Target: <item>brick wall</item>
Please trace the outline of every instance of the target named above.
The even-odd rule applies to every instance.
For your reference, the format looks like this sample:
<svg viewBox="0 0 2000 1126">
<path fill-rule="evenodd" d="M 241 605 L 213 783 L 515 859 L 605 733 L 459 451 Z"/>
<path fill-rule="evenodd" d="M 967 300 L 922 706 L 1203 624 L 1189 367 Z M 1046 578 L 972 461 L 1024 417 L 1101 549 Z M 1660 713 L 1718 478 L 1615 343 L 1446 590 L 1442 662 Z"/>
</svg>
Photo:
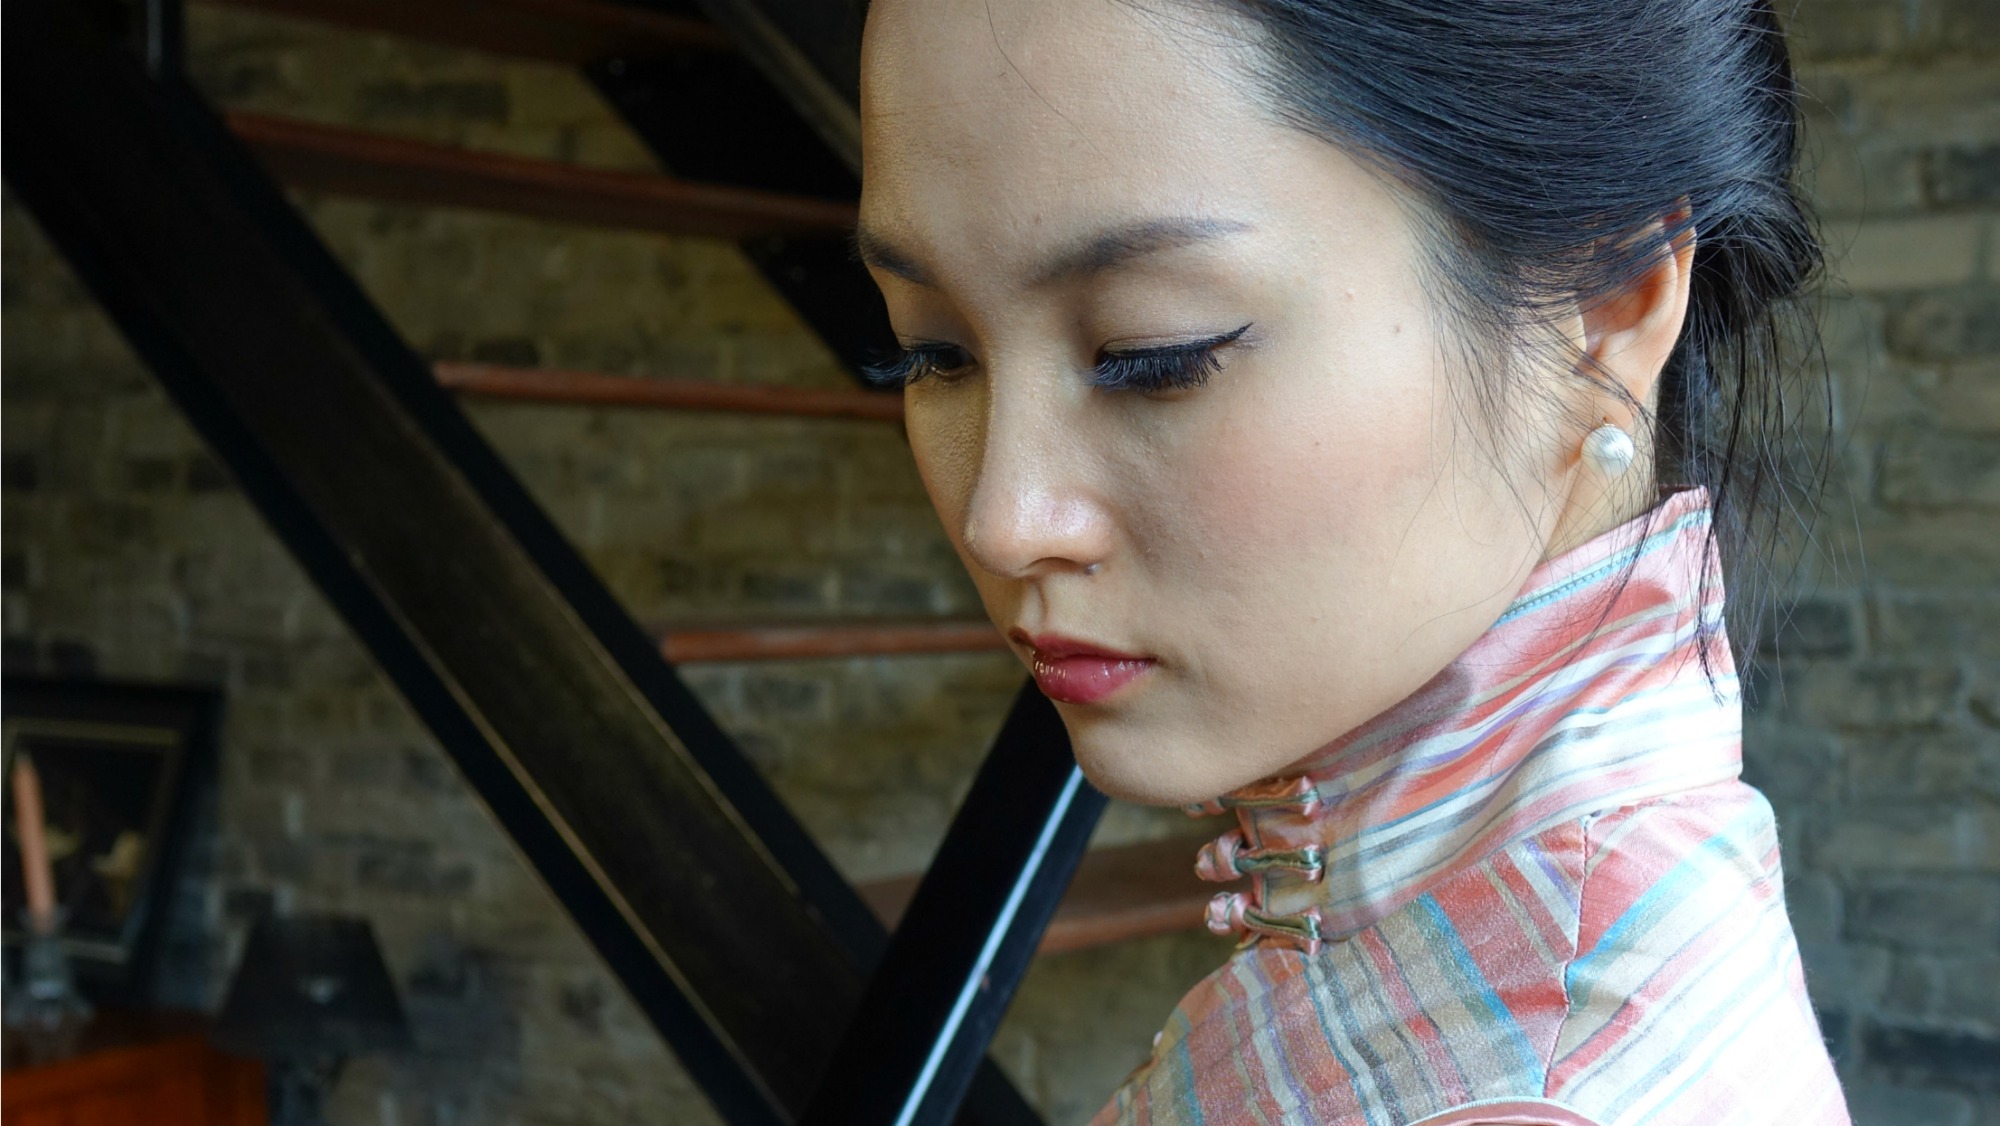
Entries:
<svg viewBox="0 0 2000 1126">
<path fill-rule="evenodd" d="M 214 832 L 182 903 L 173 991 L 186 1002 L 214 1000 L 250 914 L 269 905 L 360 912 L 374 920 L 417 1027 L 415 1052 L 357 1062 L 340 1085 L 334 1120 L 391 1124 L 709 1122 L 701 1099 L 427 737 L 18 208 L 4 206 L 4 620 L 9 665 L 225 684 L 230 703 Z M 1866 1124 L 2000 1123 L 1993 1071 L 2000 1009 L 2000 674 L 2000 520 L 2000 92 L 1991 4 L 1812 2 L 1801 13 L 1820 162 L 1814 179 L 1847 275 L 1824 317 L 1846 437 L 1841 485 L 1822 531 L 1824 551 L 1752 724 L 1749 764 L 1780 809 L 1806 966 Z M 637 617 L 647 622 L 977 612 L 891 426 L 485 404 L 472 416 Z M 463 213 L 304 197 L 300 206 L 411 343 L 428 355 L 737 381 L 844 387 L 848 379 L 728 247 Z M 921 866 L 1020 679 L 1009 657 L 964 657 L 703 668 L 688 672 L 697 690 L 849 874 L 862 879 Z M 629 169 L 649 161 L 579 80 L 559 70 L 266 18 L 194 9 L 192 71 L 220 103 L 471 146 Z M 1080 1122 L 1133 1064 L 1181 992 L 1228 949 L 1197 933 L 1041 960 L 994 1051 L 1054 1122 Z M 1103 835 L 1123 840 L 1170 831 L 1171 819 L 1116 807 Z"/>
<path fill-rule="evenodd" d="M 2000 5 L 1986 0 L 1806 0 L 1792 26 L 1807 88 L 1812 190 L 1822 212 L 1836 276 L 1820 309 L 1839 425 L 1840 461 L 1780 659 L 1760 687 L 1746 742 L 1747 771 L 1779 808 L 1790 901 L 1810 985 L 1861 1123 L 2000 1124 L 2000 513 Z"/>
</svg>

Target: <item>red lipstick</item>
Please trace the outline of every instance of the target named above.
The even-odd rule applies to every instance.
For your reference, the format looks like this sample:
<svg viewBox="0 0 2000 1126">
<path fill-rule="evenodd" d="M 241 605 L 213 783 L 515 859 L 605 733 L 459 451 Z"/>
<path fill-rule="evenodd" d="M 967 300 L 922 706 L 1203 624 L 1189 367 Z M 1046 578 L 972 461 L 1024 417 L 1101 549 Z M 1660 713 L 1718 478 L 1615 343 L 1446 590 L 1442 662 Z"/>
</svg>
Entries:
<svg viewBox="0 0 2000 1126">
<path fill-rule="evenodd" d="M 1157 662 L 1146 657 L 1118 652 L 1077 640 L 1056 635 L 1030 636 L 1015 630 L 1011 636 L 1032 648 L 1031 671 L 1039 689 L 1057 703 L 1090 704 L 1104 700 L 1152 668 Z"/>
</svg>

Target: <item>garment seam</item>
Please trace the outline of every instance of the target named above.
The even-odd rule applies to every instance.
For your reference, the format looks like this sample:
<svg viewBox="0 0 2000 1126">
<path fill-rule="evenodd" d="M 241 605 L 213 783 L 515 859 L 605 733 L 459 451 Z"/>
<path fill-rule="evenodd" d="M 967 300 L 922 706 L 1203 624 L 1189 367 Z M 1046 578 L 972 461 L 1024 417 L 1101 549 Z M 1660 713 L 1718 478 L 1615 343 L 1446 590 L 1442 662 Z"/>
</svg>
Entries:
<svg viewBox="0 0 2000 1126">
<path fill-rule="evenodd" d="M 1601 580 L 1605 574 L 1647 554 L 1646 545 L 1657 537 L 1663 537 L 1683 531 L 1684 527 L 1711 522 L 1712 516 L 1704 509 L 1686 513 L 1658 531 L 1650 531 L 1633 544 L 1557 583 L 1512 603 L 1501 615 L 1501 621 L 1520 616 L 1561 600 L 1576 590 Z"/>
<path fill-rule="evenodd" d="M 1604 817 L 1624 812 L 1624 807 L 1607 813 L 1591 813 L 1579 820 L 1581 839 L 1578 862 L 1579 866 L 1576 919 L 1570 954 L 1562 967 L 1561 984 L 1564 1007 L 1562 1018 L 1558 1021 L 1543 1066 L 1542 1098 L 1553 1100 L 1553 1070 L 1562 1042 L 1562 1036 L 1575 1011 L 1572 987 L 1574 968 L 1581 955 L 1582 926 L 1591 870 L 1592 850 L 1592 830 Z"/>
</svg>

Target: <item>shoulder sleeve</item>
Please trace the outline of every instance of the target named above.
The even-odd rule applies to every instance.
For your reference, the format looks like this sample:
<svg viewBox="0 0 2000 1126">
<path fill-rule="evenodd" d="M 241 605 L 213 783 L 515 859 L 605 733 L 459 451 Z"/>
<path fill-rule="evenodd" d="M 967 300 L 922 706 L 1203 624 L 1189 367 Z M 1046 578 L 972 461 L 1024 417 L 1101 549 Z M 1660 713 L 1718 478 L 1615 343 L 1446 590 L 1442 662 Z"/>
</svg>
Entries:
<svg viewBox="0 0 2000 1126">
<path fill-rule="evenodd" d="M 1519 1099 L 1495 1099 L 1460 1105 L 1414 1122 L 1410 1126 L 1603 1126 L 1598 1120 L 1564 1104 L 1547 1099 L 1523 1098 Z"/>
</svg>

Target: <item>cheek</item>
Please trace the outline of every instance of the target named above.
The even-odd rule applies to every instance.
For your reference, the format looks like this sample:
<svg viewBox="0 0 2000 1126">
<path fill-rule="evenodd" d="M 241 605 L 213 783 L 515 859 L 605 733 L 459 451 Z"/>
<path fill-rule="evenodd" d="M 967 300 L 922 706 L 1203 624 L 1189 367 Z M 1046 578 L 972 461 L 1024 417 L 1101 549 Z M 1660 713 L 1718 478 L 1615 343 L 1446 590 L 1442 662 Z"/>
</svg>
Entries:
<svg viewBox="0 0 2000 1126">
<path fill-rule="evenodd" d="M 920 478 L 954 546 L 961 549 L 965 515 L 977 481 L 984 448 L 977 407 L 969 395 L 941 396 L 922 390 L 906 392 L 906 432 Z"/>
<path fill-rule="evenodd" d="M 1483 446 L 1459 425 L 1460 407 L 1428 346 L 1370 352 L 1365 362 L 1318 370 L 1298 365 L 1184 448 L 1175 491 L 1152 496 L 1160 581 L 1174 588 L 1170 602 L 1193 610 L 1180 642 L 1202 723 L 1228 726 L 1234 745 L 1267 747 L 1273 757 L 1253 765 L 1272 771 L 1392 705 L 1437 672 L 1490 625 L 1534 560 L 1532 525 Z"/>
<path fill-rule="evenodd" d="M 1178 557 L 1204 569 L 1226 600 L 1318 604 L 1336 583 L 1383 576 L 1394 561 L 1412 515 L 1449 475 L 1453 441 L 1429 357 L 1413 351 L 1387 355 L 1376 353 L 1326 369 L 1279 361 L 1251 395 L 1183 449 L 1177 491 L 1147 507 L 1174 516 L 1158 523 L 1176 542 Z"/>
</svg>

